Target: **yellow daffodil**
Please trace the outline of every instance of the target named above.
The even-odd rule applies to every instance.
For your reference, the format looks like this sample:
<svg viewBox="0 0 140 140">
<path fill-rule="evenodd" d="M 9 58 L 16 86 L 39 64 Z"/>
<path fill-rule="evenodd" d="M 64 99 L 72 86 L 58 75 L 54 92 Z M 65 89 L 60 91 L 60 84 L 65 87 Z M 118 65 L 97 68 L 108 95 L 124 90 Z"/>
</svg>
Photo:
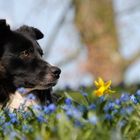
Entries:
<svg viewBox="0 0 140 140">
<path fill-rule="evenodd" d="M 111 84 L 111 80 L 110 80 L 106 82 L 104 82 L 102 78 L 100 78 L 99 76 L 98 81 L 94 81 L 94 83 L 97 88 L 98 89 L 94 91 L 93 90 L 94 94 L 97 94 L 95 95 L 99 97 L 104 95 L 105 94 L 113 93 L 114 91 L 113 92 L 110 88 Z"/>
</svg>

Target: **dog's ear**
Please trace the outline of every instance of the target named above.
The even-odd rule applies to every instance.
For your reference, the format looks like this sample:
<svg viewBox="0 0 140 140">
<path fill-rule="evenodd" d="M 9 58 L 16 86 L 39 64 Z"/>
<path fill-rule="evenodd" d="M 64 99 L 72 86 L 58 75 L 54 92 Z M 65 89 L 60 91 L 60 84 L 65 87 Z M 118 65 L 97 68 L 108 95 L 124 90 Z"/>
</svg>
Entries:
<svg viewBox="0 0 140 140">
<path fill-rule="evenodd" d="M 24 25 L 22 26 L 18 29 L 16 31 L 23 33 L 29 34 L 30 36 L 37 40 L 42 39 L 44 36 L 42 32 L 38 29 L 33 27 L 29 27 L 29 26 Z"/>
<path fill-rule="evenodd" d="M 11 33 L 10 26 L 7 24 L 5 19 L 0 19 L 0 58 L 2 56 L 3 52 L 3 45 L 6 41 L 7 39 L 8 41 L 8 37 L 9 37 Z M 1 69 L 1 63 L 0 65 L 0 71 Z"/>
<path fill-rule="evenodd" d="M 2 38 L 6 36 L 4 35 L 7 35 L 10 31 L 10 26 L 6 24 L 6 20 L 4 19 L 0 19 L 0 37 L 2 37 Z"/>
</svg>

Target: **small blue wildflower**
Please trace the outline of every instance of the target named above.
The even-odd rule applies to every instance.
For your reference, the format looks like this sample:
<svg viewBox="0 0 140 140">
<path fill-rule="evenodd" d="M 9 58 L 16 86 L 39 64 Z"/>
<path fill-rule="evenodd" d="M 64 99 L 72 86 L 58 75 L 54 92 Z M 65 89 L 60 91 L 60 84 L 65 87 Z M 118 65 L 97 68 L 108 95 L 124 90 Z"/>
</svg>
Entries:
<svg viewBox="0 0 140 140">
<path fill-rule="evenodd" d="M 105 105 L 104 110 L 106 112 L 107 112 L 114 109 L 115 105 L 115 103 L 113 102 L 109 102 L 109 103 Z"/>
<path fill-rule="evenodd" d="M 36 96 L 34 94 L 30 93 L 27 97 L 27 99 L 34 100 L 36 99 Z"/>
<path fill-rule="evenodd" d="M 6 120 L 4 116 L 0 116 L 0 125 L 2 125 L 5 121 Z"/>
<path fill-rule="evenodd" d="M 125 109 L 128 115 L 129 114 L 130 115 L 134 110 L 135 109 L 131 106 L 126 107 Z"/>
<path fill-rule="evenodd" d="M 22 131 L 25 132 L 32 132 L 33 130 L 33 129 L 30 125 L 24 124 L 22 127 Z"/>
<path fill-rule="evenodd" d="M 120 112 L 120 116 L 121 115 L 125 116 L 126 115 L 126 111 L 125 108 L 121 108 Z"/>
<path fill-rule="evenodd" d="M 115 102 L 116 105 L 120 105 L 121 103 L 120 99 L 116 99 Z"/>
<path fill-rule="evenodd" d="M 105 97 L 104 96 L 101 96 L 100 98 L 99 96 L 98 103 L 101 103 L 105 101 Z"/>
<path fill-rule="evenodd" d="M 96 105 L 94 104 L 92 104 L 88 106 L 88 109 L 91 110 L 95 110 L 96 109 Z"/>
<path fill-rule="evenodd" d="M 17 91 L 22 94 L 23 94 L 27 93 L 27 90 L 23 87 L 19 87 L 21 88 L 17 88 Z"/>
<path fill-rule="evenodd" d="M 120 98 L 120 99 L 121 102 L 125 102 L 129 101 L 129 94 L 127 93 L 123 93 Z"/>
<path fill-rule="evenodd" d="M 97 116 L 94 115 L 90 117 L 89 116 L 88 120 L 91 124 L 96 125 L 98 121 L 98 120 Z"/>
<path fill-rule="evenodd" d="M 50 113 L 54 112 L 56 109 L 56 105 L 54 104 L 50 104 L 48 107 Z"/>
<path fill-rule="evenodd" d="M 2 127 L 3 129 L 8 130 L 10 129 L 12 124 L 10 123 L 12 122 L 5 122 Z"/>
<path fill-rule="evenodd" d="M 132 96 L 131 94 L 130 99 L 133 103 L 137 104 L 138 102 L 135 96 L 133 94 Z"/>
<path fill-rule="evenodd" d="M 120 110 L 120 114 L 124 116 L 128 114 L 129 116 L 133 111 L 134 110 L 132 106 L 127 106 L 129 107 L 125 107 Z"/>
<path fill-rule="evenodd" d="M 66 111 L 66 114 L 70 117 L 74 118 L 75 119 L 79 119 L 82 115 L 82 113 L 75 108 L 70 108 L 70 109 Z"/>
<path fill-rule="evenodd" d="M 72 104 L 72 100 L 70 98 L 66 98 L 65 101 L 66 106 L 67 105 L 71 105 Z"/>
<path fill-rule="evenodd" d="M 13 123 L 17 123 L 18 122 L 17 117 L 15 113 L 10 113 L 8 114 L 10 118 L 10 122 Z"/>
<path fill-rule="evenodd" d="M 42 115 L 38 115 L 40 116 L 37 116 L 37 119 L 40 123 L 45 122 L 46 122 L 46 120 Z"/>
<path fill-rule="evenodd" d="M 106 115 L 105 113 L 105 119 L 108 120 L 112 120 L 113 118 L 113 116 L 107 113 Z"/>
<path fill-rule="evenodd" d="M 8 114 L 10 118 L 16 117 L 16 114 L 14 113 L 10 113 Z"/>
<path fill-rule="evenodd" d="M 43 108 L 43 112 L 46 114 L 50 113 L 49 112 L 49 110 L 47 106 L 44 106 Z"/>
<path fill-rule="evenodd" d="M 13 117 L 14 118 L 11 118 L 10 122 L 13 123 L 17 123 L 18 122 L 17 118 Z"/>
</svg>

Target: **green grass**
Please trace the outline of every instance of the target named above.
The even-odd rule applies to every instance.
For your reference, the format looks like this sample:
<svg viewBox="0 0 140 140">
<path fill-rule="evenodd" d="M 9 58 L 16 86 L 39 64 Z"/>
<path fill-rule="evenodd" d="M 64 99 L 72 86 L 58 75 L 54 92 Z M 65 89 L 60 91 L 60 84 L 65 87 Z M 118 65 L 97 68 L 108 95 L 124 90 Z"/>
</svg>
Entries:
<svg viewBox="0 0 140 140">
<path fill-rule="evenodd" d="M 61 95 L 60 99 L 56 104 L 52 104 L 48 106 L 37 106 L 31 107 L 26 111 L 22 109 L 16 110 L 14 112 L 10 112 L 8 109 L 0 110 L 0 139 L 5 140 L 40 140 L 139 140 L 140 138 L 140 95 L 140 91 L 133 89 L 133 91 L 128 89 L 124 89 L 114 88 L 117 92 L 113 94 L 105 95 L 107 96 L 97 97 L 91 93 L 95 87 L 83 87 L 76 90 L 62 90 L 57 93 Z"/>
</svg>

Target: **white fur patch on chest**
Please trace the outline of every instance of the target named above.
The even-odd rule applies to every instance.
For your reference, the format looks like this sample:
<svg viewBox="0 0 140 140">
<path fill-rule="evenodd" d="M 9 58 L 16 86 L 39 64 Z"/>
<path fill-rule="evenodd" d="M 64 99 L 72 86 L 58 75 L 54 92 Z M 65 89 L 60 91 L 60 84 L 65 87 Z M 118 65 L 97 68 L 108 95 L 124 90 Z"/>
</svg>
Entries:
<svg viewBox="0 0 140 140">
<path fill-rule="evenodd" d="M 18 109 L 22 106 L 23 107 L 25 107 L 25 109 L 30 106 L 38 104 L 38 103 L 37 99 L 31 99 L 26 96 L 24 96 L 17 91 L 15 93 L 10 95 L 10 99 L 6 105 L 6 107 L 8 107 L 10 109 Z"/>
</svg>

